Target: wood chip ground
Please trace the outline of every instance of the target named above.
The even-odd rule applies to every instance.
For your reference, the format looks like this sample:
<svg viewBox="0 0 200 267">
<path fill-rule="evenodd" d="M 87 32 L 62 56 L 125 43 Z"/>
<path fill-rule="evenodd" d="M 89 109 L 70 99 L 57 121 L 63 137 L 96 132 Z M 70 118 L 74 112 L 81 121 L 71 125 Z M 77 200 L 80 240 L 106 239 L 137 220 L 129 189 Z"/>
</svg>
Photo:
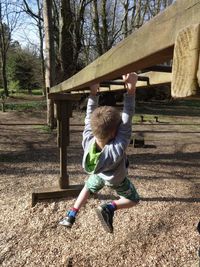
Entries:
<svg viewBox="0 0 200 267">
<path fill-rule="evenodd" d="M 33 189 L 57 185 L 59 173 L 59 153 L 56 143 L 56 132 L 48 133 L 43 130 L 41 124 L 45 124 L 45 116 L 38 113 L 13 112 L 0 113 L 0 239 L 0 266 L 5 267 L 30 267 L 53 266 L 118 267 L 195 267 L 199 266 L 198 250 L 200 246 L 198 233 L 196 227 L 200 217 L 200 117 L 176 117 L 173 125 L 158 123 L 148 124 L 141 129 L 145 129 L 145 148 L 135 148 L 131 144 L 127 151 L 130 163 L 129 176 L 143 199 L 138 206 L 129 210 L 117 211 L 114 220 L 114 234 L 105 233 L 95 213 L 95 208 L 101 203 L 115 199 L 116 193 L 105 187 L 95 198 L 90 198 L 85 208 L 81 210 L 74 227 L 70 230 L 58 225 L 58 221 L 65 215 L 65 211 L 73 205 L 75 198 L 63 199 L 53 199 L 47 202 L 41 202 L 31 209 L 31 193 Z M 82 152 L 81 143 L 82 126 L 77 124 L 83 123 L 84 114 L 76 112 L 71 121 L 71 142 L 68 148 L 68 171 L 71 184 L 84 183 L 86 176 L 81 167 Z M 178 125 L 180 121 L 190 121 L 189 125 Z M 133 130 L 141 130 L 138 124 Z"/>
</svg>

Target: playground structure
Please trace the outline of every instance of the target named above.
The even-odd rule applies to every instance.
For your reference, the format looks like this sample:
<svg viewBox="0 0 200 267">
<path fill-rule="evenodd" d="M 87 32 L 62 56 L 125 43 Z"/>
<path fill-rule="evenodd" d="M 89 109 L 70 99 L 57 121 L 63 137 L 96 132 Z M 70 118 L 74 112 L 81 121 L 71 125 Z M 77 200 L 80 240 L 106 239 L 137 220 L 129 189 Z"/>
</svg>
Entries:
<svg viewBox="0 0 200 267">
<path fill-rule="evenodd" d="M 117 45 L 99 58 L 69 79 L 51 88 L 50 89 L 49 98 L 54 100 L 57 109 L 58 131 L 58 145 L 60 149 L 60 168 L 59 187 L 37 190 L 32 193 L 32 207 L 39 200 L 57 197 L 76 196 L 80 191 L 83 185 L 70 185 L 67 170 L 67 147 L 69 144 L 69 119 L 71 115 L 71 106 L 72 102 L 78 100 L 83 93 L 88 92 L 88 87 L 93 83 L 100 83 L 100 91 L 119 90 L 123 90 L 123 82 L 119 78 L 122 74 L 135 71 L 140 71 L 138 86 L 148 88 L 155 85 L 166 84 L 171 84 L 172 97 L 180 97 L 199 96 L 200 72 L 200 57 L 199 53 L 200 47 L 200 0 L 178 0 L 170 6 Z M 172 70 L 170 67 L 163 65 L 163 63 L 173 59 Z"/>
</svg>

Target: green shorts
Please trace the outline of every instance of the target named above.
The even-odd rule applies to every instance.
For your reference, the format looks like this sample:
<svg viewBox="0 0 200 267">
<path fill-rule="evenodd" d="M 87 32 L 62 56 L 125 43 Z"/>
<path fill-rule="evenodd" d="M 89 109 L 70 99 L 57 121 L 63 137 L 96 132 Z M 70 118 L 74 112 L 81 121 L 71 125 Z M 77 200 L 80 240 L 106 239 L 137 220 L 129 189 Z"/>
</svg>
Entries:
<svg viewBox="0 0 200 267">
<path fill-rule="evenodd" d="M 100 190 L 106 185 L 110 187 L 116 191 L 118 195 L 135 202 L 139 202 L 140 198 L 134 186 L 131 182 L 126 176 L 123 182 L 116 186 L 116 185 L 109 184 L 108 182 L 102 179 L 102 178 L 95 174 L 92 175 L 91 174 L 85 184 L 87 189 L 92 193 L 98 192 Z"/>
</svg>

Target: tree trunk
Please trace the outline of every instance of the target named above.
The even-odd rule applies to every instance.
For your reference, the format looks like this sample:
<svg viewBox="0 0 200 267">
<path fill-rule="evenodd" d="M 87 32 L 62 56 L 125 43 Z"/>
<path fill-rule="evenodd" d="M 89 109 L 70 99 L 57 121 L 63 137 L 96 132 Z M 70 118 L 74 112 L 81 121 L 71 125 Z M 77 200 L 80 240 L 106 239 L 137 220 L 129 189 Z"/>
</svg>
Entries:
<svg viewBox="0 0 200 267">
<path fill-rule="evenodd" d="M 124 14 L 125 12 L 124 19 L 124 37 L 127 37 L 128 35 L 128 14 L 129 4 L 129 0 L 125 0 L 127 1 L 124 3 Z"/>
<path fill-rule="evenodd" d="M 94 13 L 93 20 L 95 32 L 96 43 L 97 51 L 99 56 L 103 54 L 103 50 L 101 42 L 100 32 L 99 27 L 99 16 L 98 11 L 97 0 L 94 0 L 93 3 Z"/>
<path fill-rule="evenodd" d="M 108 49 L 108 32 L 107 17 L 107 9 L 106 4 L 107 6 L 107 0 L 103 0 L 102 3 L 102 30 L 103 52 L 104 54 Z"/>
<path fill-rule="evenodd" d="M 43 41 L 44 43 L 43 31 L 43 27 L 42 22 L 40 18 L 42 17 L 41 11 L 40 2 L 41 1 L 37 0 L 38 12 L 38 18 L 39 16 L 38 23 L 39 38 L 40 42 L 40 53 L 41 67 L 42 75 L 43 91 L 43 95 L 46 95 L 45 73 L 45 66 L 44 51 L 43 53 L 44 48 Z"/>
<path fill-rule="evenodd" d="M 2 72 L 3 86 L 5 95 L 8 96 L 9 94 L 7 84 L 7 80 L 6 63 L 6 52 L 7 54 L 6 44 L 5 35 L 4 24 L 2 20 L 2 9 L 1 0 L 0 2 L 0 44 L 1 56 L 2 68 Z"/>
<path fill-rule="evenodd" d="M 2 55 L 2 72 L 3 86 L 6 97 L 10 96 L 9 95 L 8 88 L 7 76 L 6 67 L 6 59 L 5 55 Z"/>
<path fill-rule="evenodd" d="M 43 50 L 44 49 L 43 44 L 43 38 L 42 27 L 40 31 L 39 29 L 40 41 L 40 53 L 41 65 L 42 77 L 43 91 L 43 95 L 46 95 L 46 90 L 45 75 L 45 62 Z"/>
<path fill-rule="evenodd" d="M 44 0 L 43 3 L 43 14 L 44 22 L 45 42 L 45 46 L 46 62 L 46 66 L 45 79 L 46 83 L 47 99 L 47 124 L 52 128 L 54 128 L 55 124 L 54 115 L 54 104 L 53 100 L 49 99 L 48 100 L 48 95 L 50 88 L 54 85 L 55 81 L 55 64 L 54 43 L 53 35 L 52 18 L 52 0 Z"/>
<path fill-rule="evenodd" d="M 60 40 L 59 55 L 60 53 L 61 74 L 61 81 L 62 81 L 68 78 L 74 74 L 75 66 L 74 57 L 73 36 L 74 27 L 73 20 L 73 15 L 71 10 L 70 1 L 63 0 L 61 1 L 60 18 L 60 37 L 59 35 Z"/>
</svg>

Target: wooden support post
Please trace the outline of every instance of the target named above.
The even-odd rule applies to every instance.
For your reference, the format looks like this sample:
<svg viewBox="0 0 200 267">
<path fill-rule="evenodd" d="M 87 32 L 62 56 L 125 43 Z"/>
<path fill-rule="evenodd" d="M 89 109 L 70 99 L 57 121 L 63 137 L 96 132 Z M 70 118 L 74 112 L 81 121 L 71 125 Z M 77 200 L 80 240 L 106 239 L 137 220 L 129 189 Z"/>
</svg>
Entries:
<svg viewBox="0 0 200 267">
<path fill-rule="evenodd" d="M 5 108 L 6 96 L 4 95 L 1 96 L 2 102 L 1 100 L 2 108 L 2 112 L 5 112 Z"/>
<path fill-rule="evenodd" d="M 156 122 L 160 122 L 158 120 L 158 116 L 154 116 L 154 117 L 156 121 Z"/>
<path fill-rule="evenodd" d="M 2 112 L 5 112 L 5 102 L 3 100 L 1 104 L 2 104 Z"/>
<path fill-rule="evenodd" d="M 67 172 L 67 147 L 69 144 L 70 129 L 69 128 L 69 120 L 72 115 L 72 101 L 79 100 L 80 96 L 73 96 L 67 94 L 67 95 L 54 95 L 54 101 L 56 105 L 58 125 L 58 146 L 60 150 L 60 174 L 58 182 L 58 186 L 51 188 L 42 189 L 36 190 L 32 193 L 32 207 L 40 200 L 48 199 L 52 198 L 56 198 L 72 196 L 77 196 L 82 189 L 83 185 L 70 185 L 69 180 L 69 176 Z"/>
<path fill-rule="evenodd" d="M 141 118 L 141 122 L 144 122 L 144 116 L 142 115 L 139 117 Z"/>
<path fill-rule="evenodd" d="M 70 107 L 68 105 L 68 101 L 55 101 L 57 109 L 58 130 L 58 144 L 60 151 L 60 172 L 59 185 L 61 189 L 63 189 L 68 188 L 69 184 L 69 180 L 67 172 L 67 147 L 69 144 L 69 111 Z"/>
</svg>

